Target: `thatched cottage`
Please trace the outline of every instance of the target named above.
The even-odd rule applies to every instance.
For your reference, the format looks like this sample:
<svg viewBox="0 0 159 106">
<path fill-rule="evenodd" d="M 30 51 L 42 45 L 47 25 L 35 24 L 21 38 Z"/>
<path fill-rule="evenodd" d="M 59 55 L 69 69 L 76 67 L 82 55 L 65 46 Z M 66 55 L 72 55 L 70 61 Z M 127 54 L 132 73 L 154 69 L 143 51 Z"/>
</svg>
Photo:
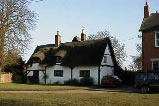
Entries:
<svg viewBox="0 0 159 106">
<path fill-rule="evenodd" d="M 84 77 L 89 77 L 93 78 L 94 84 L 95 85 L 100 85 L 101 80 L 103 76 L 112 75 L 116 72 L 118 67 L 114 54 L 110 39 L 109 38 L 105 38 L 96 40 L 86 40 L 86 35 L 85 35 L 82 30 L 81 36 L 81 40 L 78 36 L 73 38 L 72 42 L 61 43 L 61 36 L 58 31 L 56 36 L 55 34 L 55 44 L 50 44 L 38 46 L 37 47 L 34 52 L 31 56 L 27 63 L 27 72 L 26 70 L 27 77 L 33 77 L 41 84 L 53 84 L 57 83 L 64 84 L 65 81 L 75 79 L 79 80 Z"/>
</svg>

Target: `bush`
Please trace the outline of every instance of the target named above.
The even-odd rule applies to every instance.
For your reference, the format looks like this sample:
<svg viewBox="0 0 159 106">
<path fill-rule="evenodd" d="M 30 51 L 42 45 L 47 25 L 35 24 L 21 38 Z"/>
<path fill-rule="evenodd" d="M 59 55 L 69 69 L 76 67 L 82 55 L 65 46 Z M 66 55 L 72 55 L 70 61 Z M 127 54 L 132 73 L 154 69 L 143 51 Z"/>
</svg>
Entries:
<svg viewBox="0 0 159 106">
<path fill-rule="evenodd" d="M 56 85 L 59 85 L 60 83 L 61 82 L 57 81 L 53 83 Z"/>
<path fill-rule="evenodd" d="M 26 81 L 26 80 L 25 76 L 23 72 L 25 63 L 22 59 L 23 58 L 19 58 L 16 63 L 12 64 L 8 64 L 3 67 L 3 71 L 6 72 L 11 72 L 12 74 L 12 79 L 13 83 L 25 83 Z"/>
<path fill-rule="evenodd" d="M 135 81 L 135 77 L 137 72 L 131 71 L 123 71 L 122 74 L 121 80 L 122 80 L 124 85 L 134 85 Z"/>
<path fill-rule="evenodd" d="M 93 78 L 89 77 L 90 78 L 85 77 L 83 78 L 81 78 L 80 81 L 80 85 L 85 86 L 89 86 L 94 84 Z"/>
<path fill-rule="evenodd" d="M 18 75 L 14 75 L 13 73 L 12 79 L 13 83 L 19 83 L 19 84 L 23 83 L 23 77 L 22 77 Z"/>
<path fill-rule="evenodd" d="M 28 83 L 31 84 L 38 84 L 39 82 L 39 80 L 36 80 L 38 79 L 33 76 L 28 76 L 27 79 L 28 79 Z"/>
<path fill-rule="evenodd" d="M 76 79 L 69 80 L 71 79 L 64 81 L 64 84 L 67 85 L 79 85 L 79 81 Z"/>
</svg>

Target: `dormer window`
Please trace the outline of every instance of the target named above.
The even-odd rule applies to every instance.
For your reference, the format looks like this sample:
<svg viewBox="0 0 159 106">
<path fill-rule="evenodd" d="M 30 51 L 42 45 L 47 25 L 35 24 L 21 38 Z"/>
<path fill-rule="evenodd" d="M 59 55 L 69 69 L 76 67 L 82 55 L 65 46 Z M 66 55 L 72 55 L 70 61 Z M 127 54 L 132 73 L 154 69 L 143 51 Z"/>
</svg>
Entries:
<svg viewBox="0 0 159 106">
<path fill-rule="evenodd" d="M 41 61 L 37 58 L 33 58 L 35 59 L 32 59 L 32 63 L 39 63 Z"/>
<path fill-rule="evenodd" d="M 61 64 L 62 60 L 62 57 L 58 56 L 56 58 L 56 64 Z"/>
<path fill-rule="evenodd" d="M 159 47 L 159 32 L 156 32 L 155 35 L 155 47 Z"/>
</svg>

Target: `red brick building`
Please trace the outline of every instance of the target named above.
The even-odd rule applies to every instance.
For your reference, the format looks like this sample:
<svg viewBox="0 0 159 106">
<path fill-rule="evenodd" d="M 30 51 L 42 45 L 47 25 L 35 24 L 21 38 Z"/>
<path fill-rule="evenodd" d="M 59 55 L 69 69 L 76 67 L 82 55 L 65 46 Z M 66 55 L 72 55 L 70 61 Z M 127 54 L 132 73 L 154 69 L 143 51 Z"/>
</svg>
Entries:
<svg viewBox="0 0 159 106">
<path fill-rule="evenodd" d="M 142 60 L 143 66 L 143 70 L 147 71 L 152 70 L 159 70 L 159 14 L 156 10 L 156 13 L 151 13 L 149 4 L 148 3 L 147 1 L 144 7 L 144 18 L 141 25 L 140 30 L 142 33 L 142 44 L 143 50 L 142 48 L 143 58 L 143 62 Z"/>
</svg>

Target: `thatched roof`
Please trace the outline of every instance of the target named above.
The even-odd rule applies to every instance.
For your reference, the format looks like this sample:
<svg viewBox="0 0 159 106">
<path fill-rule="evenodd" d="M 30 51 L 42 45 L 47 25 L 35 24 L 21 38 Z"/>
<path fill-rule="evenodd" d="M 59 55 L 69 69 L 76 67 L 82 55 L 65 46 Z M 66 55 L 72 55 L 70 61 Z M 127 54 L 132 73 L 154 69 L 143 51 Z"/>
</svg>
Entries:
<svg viewBox="0 0 159 106">
<path fill-rule="evenodd" d="M 28 61 L 27 65 L 28 64 L 32 64 L 32 61 L 36 59 L 40 59 L 38 61 L 41 65 L 45 65 L 50 66 L 55 65 L 57 60 L 57 57 L 60 57 L 61 59 L 61 65 L 64 66 L 72 67 L 72 68 L 76 66 L 89 66 L 100 65 L 100 64 L 102 60 L 102 56 L 103 57 L 106 46 L 108 46 L 110 47 L 110 51 L 112 54 L 114 64 L 117 65 L 112 47 L 109 38 L 103 38 L 105 39 L 91 40 L 84 41 L 78 42 L 71 42 L 61 43 L 59 47 L 57 47 L 53 44 L 44 45 L 38 46 L 37 47 L 32 55 Z"/>
<path fill-rule="evenodd" d="M 144 18 L 140 28 L 140 31 L 142 31 L 154 29 L 157 27 L 159 27 L 159 13 L 152 13 L 148 18 Z"/>
</svg>

